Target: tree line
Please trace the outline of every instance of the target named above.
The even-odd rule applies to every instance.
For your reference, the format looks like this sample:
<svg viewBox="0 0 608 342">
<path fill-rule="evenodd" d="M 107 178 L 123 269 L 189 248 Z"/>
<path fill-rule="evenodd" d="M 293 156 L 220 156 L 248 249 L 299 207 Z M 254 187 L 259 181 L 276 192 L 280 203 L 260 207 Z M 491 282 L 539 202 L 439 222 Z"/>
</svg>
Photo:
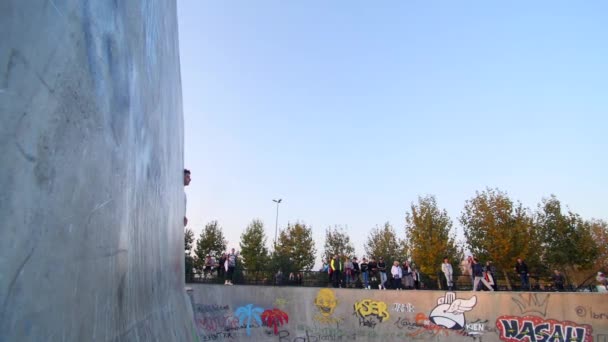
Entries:
<svg viewBox="0 0 608 342">
<path fill-rule="evenodd" d="M 280 269 L 284 273 L 293 272 L 301 270 L 309 271 L 314 267 L 316 255 L 316 249 L 312 234 L 312 228 L 304 223 L 289 224 L 286 229 L 280 232 L 276 246 L 271 253 L 267 247 L 267 239 L 262 221 L 258 219 L 254 219 L 241 235 L 239 259 L 240 269 L 258 272 L 262 271 L 273 273 Z M 226 252 L 227 244 L 221 227 L 217 221 L 210 221 L 203 229 L 195 243 L 194 234 L 190 229 L 186 229 L 185 238 L 186 268 L 193 267 L 199 270 L 203 268 L 207 256 L 211 256 L 214 260 L 218 260 Z"/>
<path fill-rule="evenodd" d="M 365 256 L 383 257 L 387 261 L 409 259 L 418 266 L 419 271 L 436 279 L 443 258 L 448 257 L 456 271 L 467 250 L 481 260 L 491 260 L 507 281 L 517 257 L 525 259 L 530 268 L 540 273 L 555 269 L 563 271 L 566 275 L 590 269 L 599 270 L 608 267 L 608 223 L 600 219 L 584 219 L 578 214 L 566 209 L 554 195 L 543 199 L 534 210 L 524 207 L 521 202 L 512 200 L 507 193 L 498 189 L 489 188 L 478 192 L 466 202 L 457 222 L 464 230 L 464 241 L 456 241 L 454 224 L 445 209 L 440 209 L 434 195 L 421 196 L 406 210 L 404 229 L 398 232 L 389 222 L 371 229 L 364 244 Z M 247 227 L 240 238 L 240 260 L 243 269 L 248 270 L 276 272 L 279 268 L 284 272 L 309 271 L 314 267 L 317 250 L 312 237 L 312 228 L 304 223 L 289 224 L 280 234 L 276 246 L 269 251 L 263 223 L 255 218 Z M 185 244 L 187 264 L 201 270 L 207 254 L 217 259 L 226 251 L 227 244 L 220 226 L 216 220 L 206 225 L 196 241 L 191 230 L 186 230 Z M 333 255 L 355 256 L 355 249 L 346 228 L 340 225 L 326 228 L 322 259 L 329 261 Z"/>
</svg>

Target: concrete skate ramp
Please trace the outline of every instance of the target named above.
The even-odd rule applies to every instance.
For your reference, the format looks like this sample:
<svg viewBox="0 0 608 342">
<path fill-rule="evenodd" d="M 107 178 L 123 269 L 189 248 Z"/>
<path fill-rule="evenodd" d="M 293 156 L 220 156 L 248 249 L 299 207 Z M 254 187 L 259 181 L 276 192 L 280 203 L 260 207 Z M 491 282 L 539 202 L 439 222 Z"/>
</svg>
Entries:
<svg viewBox="0 0 608 342">
<path fill-rule="evenodd" d="M 201 341 L 229 340 L 234 341 L 318 342 L 323 341 L 409 341 L 413 340 L 432 341 L 560 341 L 564 342 L 583 341 L 608 341 L 608 295 L 599 293 L 559 293 L 537 292 L 408 291 L 285 287 L 232 286 L 214 285 L 194 285 L 192 290 L 193 306 L 197 331 Z"/>
<path fill-rule="evenodd" d="M 191 316 L 191 306 L 184 291 L 183 240 L 184 195 L 183 188 L 183 127 L 176 10 L 175 1 L 43 0 L 2 0 L 0 4 L 0 216 L 0 341 L 187 341 L 195 339 Z"/>
</svg>

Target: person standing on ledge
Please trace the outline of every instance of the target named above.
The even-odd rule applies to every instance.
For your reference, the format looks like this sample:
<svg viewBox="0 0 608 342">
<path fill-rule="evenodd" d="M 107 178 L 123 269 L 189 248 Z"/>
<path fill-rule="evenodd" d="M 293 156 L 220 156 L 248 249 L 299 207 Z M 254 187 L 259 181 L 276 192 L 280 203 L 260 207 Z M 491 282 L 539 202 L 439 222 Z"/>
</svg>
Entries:
<svg viewBox="0 0 608 342">
<path fill-rule="evenodd" d="M 190 170 L 186 169 L 184 169 L 184 186 L 188 186 L 190 184 L 191 180 L 191 174 Z M 188 222 L 186 215 L 187 197 L 185 193 L 184 194 L 185 205 L 184 220 L 184 226 L 187 226 Z"/>
<path fill-rule="evenodd" d="M 608 282 L 606 277 L 603 272 L 602 273 L 601 271 L 597 273 L 596 280 L 598 284 L 598 286 L 602 286 L 606 289 L 608 289 L 608 285 L 607 287 Z"/>
<path fill-rule="evenodd" d="M 554 275 L 553 273 L 552 278 L 555 290 L 558 291 L 564 291 L 564 287 L 565 279 L 564 277 L 558 269 L 554 270 Z"/>
<path fill-rule="evenodd" d="M 375 259 L 376 258 L 372 256 L 370 259 L 368 266 L 369 277 L 370 281 L 370 286 L 368 286 L 368 290 L 369 288 L 370 290 L 372 285 L 377 284 L 378 280 L 378 272 L 377 263 Z"/>
<path fill-rule="evenodd" d="M 226 264 L 226 276 L 225 285 L 234 285 L 233 282 L 234 273 L 237 261 L 238 254 L 235 250 L 235 248 L 232 248 L 230 253 L 228 254 L 225 262 Z"/>
<path fill-rule="evenodd" d="M 443 272 L 446 279 L 447 289 L 452 292 L 454 283 L 453 282 L 453 268 L 451 264 L 449 263 L 449 259 L 447 256 L 443 258 L 443 262 L 441 266 L 442 272 Z"/>
<path fill-rule="evenodd" d="M 475 256 L 473 259 L 473 267 L 472 265 L 473 270 L 474 280 L 473 291 L 478 291 L 480 290 L 479 285 L 480 281 L 489 291 L 494 291 L 494 289 L 489 282 L 485 279 L 484 274 L 483 266 Z"/>
<path fill-rule="evenodd" d="M 363 283 L 364 289 L 370 289 L 369 282 L 368 262 L 366 258 L 364 256 L 360 265 L 361 275 L 362 273 Z"/>
<path fill-rule="evenodd" d="M 334 288 L 338 288 L 341 287 L 341 280 L 343 268 L 343 264 L 338 254 L 336 254 L 330 263 L 330 267 L 332 272 L 332 283 Z"/>
<path fill-rule="evenodd" d="M 380 282 L 379 289 L 384 290 L 386 290 L 386 284 L 385 284 L 387 280 L 386 268 L 386 264 L 384 261 L 383 257 L 380 257 L 379 260 L 378 264 L 378 268 L 380 275 Z"/>
<path fill-rule="evenodd" d="M 520 276 L 521 282 L 521 289 L 524 290 L 529 290 L 529 272 L 527 264 L 520 258 L 517 258 L 517 262 L 514 268 L 515 268 L 516 273 Z"/>
<path fill-rule="evenodd" d="M 400 265 L 398 260 L 395 260 L 392 267 L 391 268 L 391 272 L 393 285 L 393 289 L 397 290 L 401 290 L 401 279 L 403 275 L 403 270 Z"/>
</svg>

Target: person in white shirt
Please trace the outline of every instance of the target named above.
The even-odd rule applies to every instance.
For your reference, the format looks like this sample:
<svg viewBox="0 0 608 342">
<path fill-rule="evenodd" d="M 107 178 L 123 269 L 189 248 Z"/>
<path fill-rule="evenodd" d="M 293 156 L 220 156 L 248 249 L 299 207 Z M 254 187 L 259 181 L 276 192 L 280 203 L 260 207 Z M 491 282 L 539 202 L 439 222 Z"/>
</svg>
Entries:
<svg viewBox="0 0 608 342">
<path fill-rule="evenodd" d="M 393 285 L 394 289 L 399 290 L 401 290 L 401 279 L 403 274 L 400 265 L 399 261 L 395 260 L 391 270 Z"/>
<path fill-rule="evenodd" d="M 598 284 L 597 289 L 602 292 L 606 292 L 607 289 L 608 291 L 608 285 L 607 287 L 608 282 L 606 277 L 603 272 L 601 272 L 601 271 L 597 273 L 596 280 Z M 603 290 L 602 288 L 603 286 Z"/>
<path fill-rule="evenodd" d="M 453 290 L 453 284 L 454 286 L 453 279 L 453 270 L 452 266 L 449 262 L 449 259 L 446 257 L 444 257 L 443 262 L 441 266 L 442 272 L 444 273 L 446 280 L 448 288 L 449 291 Z"/>
</svg>

